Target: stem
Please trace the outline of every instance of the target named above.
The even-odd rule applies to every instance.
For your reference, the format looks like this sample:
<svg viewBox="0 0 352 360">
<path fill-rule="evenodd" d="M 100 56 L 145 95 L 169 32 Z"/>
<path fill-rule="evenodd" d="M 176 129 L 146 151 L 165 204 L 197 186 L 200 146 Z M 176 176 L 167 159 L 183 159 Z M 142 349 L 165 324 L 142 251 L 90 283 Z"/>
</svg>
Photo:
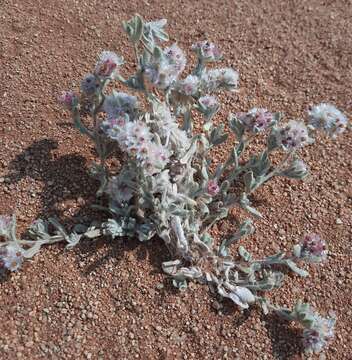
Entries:
<svg viewBox="0 0 352 360">
<path fill-rule="evenodd" d="M 194 68 L 193 75 L 198 76 L 200 76 L 204 68 L 204 61 L 200 58 L 198 58 L 198 62 L 195 69 Z"/>
<path fill-rule="evenodd" d="M 261 181 L 257 183 L 257 185 L 247 194 L 250 194 L 254 192 L 258 187 L 262 185 L 270 179 L 276 175 L 281 171 L 283 170 L 283 169 L 292 158 L 294 155 L 295 151 L 293 151 L 288 153 L 279 165 L 266 175 L 263 177 Z"/>
<path fill-rule="evenodd" d="M 137 43 L 134 43 L 134 47 L 133 47 L 136 60 L 137 70 L 139 69 L 139 64 L 140 66 L 139 60 L 138 45 Z"/>
</svg>

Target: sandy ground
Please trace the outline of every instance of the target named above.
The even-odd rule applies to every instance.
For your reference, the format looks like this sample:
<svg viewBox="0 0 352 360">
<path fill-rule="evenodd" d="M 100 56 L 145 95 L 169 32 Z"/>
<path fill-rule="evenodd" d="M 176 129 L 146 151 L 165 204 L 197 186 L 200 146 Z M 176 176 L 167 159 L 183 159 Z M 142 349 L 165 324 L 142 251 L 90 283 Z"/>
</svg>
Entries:
<svg viewBox="0 0 352 360">
<path fill-rule="evenodd" d="M 205 38 L 217 42 L 225 54 L 223 65 L 234 66 L 241 74 L 240 92 L 224 98 L 225 105 L 218 120 L 223 122 L 228 111 L 242 111 L 254 106 L 264 106 L 274 111 L 283 110 L 289 118 L 303 116 L 309 104 L 324 101 L 333 102 L 350 116 L 352 112 L 352 4 L 351 0 L 325 1 L 238 0 L 160 1 L 31 0 L 0 1 L 0 214 L 17 212 L 21 232 L 36 218 L 56 215 L 69 225 L 95 216 L 88 207 L 93 203 L 97 184 L 87 176 L 87 167 L 94 157 L 91 144 L 73 128 L 67 115 L 57 106 L 56 97 L 62 89 L 77 88 L 79 81 L 92 67 L 99 52 L 104 49 L 114 50 L 130 61 L 132 52 L 121 29 L 121 22 L 137 12 L 147 19 L 168 18 L 170 37 L 189 53 L 190 44 Z M 221 309 L 206 288 L 193 284 L 185 294 L 175 291 L 161 271 L 161 263 L 169 258 L 166 250 L 158 239 L 143 246 L 137 240 L 102 241 L 93 244 L 85 242 L 75 250 L 68 252 L 60 245 L 45 249 L 19 272 L 0 280 L 0 359 L 15 359 L 297 359 L 302 359 L 299 331 L 274 317 L 263 317 L 257 309 L 243 314 L 226 301 Z M 305 231 L 316 231 L 327 240 L 331 253 L 325 265 L 310 268 L 311 276 L 305 281 L 289 275 L 284 287 L 271 296 L 276 303 L 289 306 L 298 298 L 311 303 L 324 315 L 334 310 L 338 318 L 335 339 L 321 359 L 352 359 L 351 190 L 351 132 L 345 132 L 338 142 L 324 139 L 303 151 L 303 157 L 311 168 L 312 175 L 306 182 L 297 182 L 279 179 L 267 185 L 256 194 L 256 206 L 264 215 L 264 219 L 256 223 L 256 233 L 245 241 L 246 246 L 258 256 L 268 255 L 279 248 L 290 248 Z M 231 229 L 232 224 L 224 221 L 216 230 L 220 236 Z"/>
</svg>

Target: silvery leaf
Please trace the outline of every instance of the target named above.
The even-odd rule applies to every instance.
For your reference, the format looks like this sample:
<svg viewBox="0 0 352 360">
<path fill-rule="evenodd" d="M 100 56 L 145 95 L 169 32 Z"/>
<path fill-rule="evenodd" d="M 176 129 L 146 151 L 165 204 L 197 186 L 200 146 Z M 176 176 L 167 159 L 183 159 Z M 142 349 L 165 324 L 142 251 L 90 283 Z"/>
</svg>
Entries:
<svg viewBox="0 0 352 360">
<path fill-rule="evenodd" d="M 243 176 L 244 184 L 245 182 L 246 192 L 249 193 L 255 188 L 256 182 L 255 177 L 254 179 L 253 173 L 254 172 L 250 171 Z"/>
<path fill-rule="evenodd" d="M 233 114 L 230 114 L 229 119 L 229 123 L 230 129 L 234 132 L 236 136 L 238 141 L 242 141 L 241 140 L 244 134 L 244 127 L 240 120 Z"/>
<path fill-rule="evenodd" d="M 287 259 L 286 261 L 285 259 L 285 264 L 294 272 L 300 276 L 302 277 L 306 277 L 310 274 L 308 272 L 300 268 L 291 260 Z"/>
<path fill-rule="evenodd" d="M 240 256 L 247 262 L 251 261 L 252 257 L 252 255 L 242 246 L 240 246 L 238 250 Z"/>
</svg>

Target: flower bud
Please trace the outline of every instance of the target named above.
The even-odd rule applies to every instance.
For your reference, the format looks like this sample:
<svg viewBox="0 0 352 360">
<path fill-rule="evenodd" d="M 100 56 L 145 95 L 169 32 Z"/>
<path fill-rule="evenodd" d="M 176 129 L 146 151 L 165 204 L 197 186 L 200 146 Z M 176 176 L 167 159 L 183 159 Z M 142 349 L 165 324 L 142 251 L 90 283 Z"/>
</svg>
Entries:
<svg viewBox="0 0 352 360">
<path fill-rule="evenodd" d="M 311 326 L 303 330 L 303 346 L 306 352 L 311 353 L 318 353 L 323 350 L 327 343 L 334 335 L 334 331 L 335 319 L 331 318 L 332 319 L 326 319 L 315 313 L 311 314 L 313 321 Z"/>
<path fill-rule="evenodd" d="M 308 174 L 308 170 L 307 166 L 303 161 L 299 159 L 295 159 L 290 165 L 287 169 L 279 173 L 280 176 L 284 176 L 295 179 L 301 179 L 305 178 Z"/>
<path fill-rule="evenodd" d="M 220 189 L 218 185 L 216 180 L 209 180 L 207 184 L 207 190 L 209 194 L 209 195 L 213 196 L 217 195 Z"/>
<path fill-rule="evenodd" d="M 88 95 L 93 95 L 99 87 L 100 85 L 100 83 L 96 76 L 92 74 L 89 74 L 85 76 L 81 82 L 80 87 L 82 92 Z"/>
<path fill-rule="evenodd" d="M 310 262 L 321 262 L 327 258 L 327 250 L 325 241 L 320 238 L 319 235 L 312 233 L 313 234 L 308 234 L 304 236 L 302 242 L 299 246 L 295 251 L 296 256 L 301 258 Z"/>
<path fill-rule="evenodd" d="M 7 237 L 9 233 L 11 225 L 12 219 L 11 217 L 7 216 L 0 216 L 0 237 L 2 236 Z"/>
<path fill-rule="evenodd" d="M 65 91 L 59 96 L 58 100 L 64 107 L 71 111 L 76 107 L 78 103 L 78 99 L 76 95 L 71 91 Z"/>
</svg>

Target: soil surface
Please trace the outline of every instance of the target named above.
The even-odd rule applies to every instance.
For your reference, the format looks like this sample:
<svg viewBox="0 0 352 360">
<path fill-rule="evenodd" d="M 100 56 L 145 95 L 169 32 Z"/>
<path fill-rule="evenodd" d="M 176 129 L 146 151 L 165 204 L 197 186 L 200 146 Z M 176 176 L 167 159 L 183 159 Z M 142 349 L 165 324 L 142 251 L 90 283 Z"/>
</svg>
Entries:
<svg viewBox="0 0 352 360">
<path fill-rule="evenodd" d="M 284 111 L 288 119 L 303 117 L 309 105 L 324 101 L 333 103 L 348 115 L 352 114 L 352 1 L 212 0 L 185 1 L 133 0 L 127 1 L 65 0 L 0 0 L 0 214 L 17 213 L 20 232 L 24 231 L 32 221 L 40 217 L 57 216 L 68 226 L 97 217 L 89 208 L 95 201 L 96 182 L 88 176 L 88 167 L 95 157 L 92 145 L 73 128 L 68 114 L 57 105 L 56 99 L 61 90 L 78 88 L 79 80 L 91 70 L 100 51 L 113 50 L 132 62 L 132 52 L 120 24 L 137 12 L 147 19 L 167 18 L 169 33 L 195 62 L 189 50 L 192 43 L 206 38 L 219 44 L 224 54 L 223 66 L 234 66 L 241 74 L 240 91 L 223 97 L 224 105 L 218 121 L 225 121 L 228 111 L 244 111 L 254 106 L 266 107 L 274 111 Z M 64 251 L 64 245 L 47 247 L 20 271 L 2 279 L 0 285 L 0 359 L 10 359 L 303 359 L 299 330 L 273 316 L 263 317 L 258 309 L 243 313 L 228 302 L 218 303 L 205 287 L 193 283 L 183 294 L 174 290 L 161 270 L 161 263 L 169 258 L 166 249 L 158 239 L 143 245 L 134 240 L 121 239 L 113 242 L 102 239 L 94 243 L 85 241 L 73 251 Z M 334 311 L 338 318 L 335 338 L 321 359 L 352 359 L 351 185 L 352 171 L 351 167 L 352 135 L 348 130 L 336 141 L 322 138 L 302 151 L 302 157 L 310 166 L 312 175 L 304 182 L 276 179 L 255 193 L 255 204 L 265 217 L 256 223 L 256 234 L 244 240 L 245 246 L 257 256 L 268 255 L 279 249 L 290 249 L 306 231 L 318 232 L 328 243 L 330 254 L 325 264 L 309 267 L 311 275 L 306 279 L 288 275 L 284 286 L 270 296 L 277 304 L 290 306 L 299 298 L 312 304 L 325 316 Z M 233 223 L 224 221 L 215 230 L 219 238 L 233 229 Z M 226 148 L 217 155 L 224 158 Z"/>
</svg>

